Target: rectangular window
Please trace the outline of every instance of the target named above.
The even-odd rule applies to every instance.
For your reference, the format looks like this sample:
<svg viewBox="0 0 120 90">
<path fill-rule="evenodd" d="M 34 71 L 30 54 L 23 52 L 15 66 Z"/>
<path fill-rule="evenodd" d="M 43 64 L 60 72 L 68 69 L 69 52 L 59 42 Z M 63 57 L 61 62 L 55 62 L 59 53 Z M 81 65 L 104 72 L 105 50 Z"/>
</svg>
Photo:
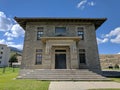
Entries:
<svg viewBox="0 0 120 90">
<path fill-rule="evenodd" d="M 80 53 L 79 55 L 79 59 L 80 63 L 81 63 L 85 64 L 86 62 L 85 57 L 85 53 Z"/>
<path fill-rule="evenodd" d="M 1 65 L 1 60 L 0 63 Z"/>
<path fill-rule="evenodd" d="M 64 36 L 66 33 L 66 27 L 55 27 L 55 34 L 58 36 Z"/>
<path fill-rule="evenodd" d="M 43 27 L 38 27 L 37 30 L 38 30 L 37 33 L 37 40 L 38 40 L 42 39 L 40 38 L 43 37 Z"/>
<path fill-rule="evenodd" d="M 0 56 L 0 59 L 2 59 L 2 56 Z"/>
<path fill-rule="evenodd" d="M 3 52 L 0 53 L 3 54 Z"/>
<path fill-rule="evenodd" d="M 86 58 L 85 53 L 85 49 L 79 49 L 79 62 L 83 64 L 86 64 Z"/>
<path fill-rule="evenodd" d="M 36 64 L 42 64 L 42 54 L 40 53 L 38 54 L 36 54 Z"/>
<path fill-rule="evenodd" d="M 36 49 L 36 63 L 34 64 L 42 64 L 42 49 Z"/>
<path fill-rule="evenodd" d="M 80 40 L 84 40 L 84 28 L 82 27 L 78 27 L 77 30 L 77 32 L 78 36 L 82 39 Z"/>
</svg>

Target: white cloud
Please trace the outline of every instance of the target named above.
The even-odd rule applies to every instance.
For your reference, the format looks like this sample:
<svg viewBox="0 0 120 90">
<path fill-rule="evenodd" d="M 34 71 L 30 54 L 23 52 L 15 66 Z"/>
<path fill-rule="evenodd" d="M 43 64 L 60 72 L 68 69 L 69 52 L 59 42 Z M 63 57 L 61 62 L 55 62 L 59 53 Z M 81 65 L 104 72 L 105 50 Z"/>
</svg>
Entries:
<svg viewBox="0 0 120 90">
<path fill-rule="evenodd" d="M 87 0 L 82 0 L 77 4 L 77 8 L 83 9 L 87 6 L 95 6 L 95 2 Z"/>
<path fill-rule="evenodd" d="M 23 45 L 21 44 L 10 44 L 7 46 L 18 48 L 16 49 L 22 50 L 23 49 Z"/>
<path fill-rule="evenodd" d="M 92 2 L 88 2 L 89 7 L 90 6 L 94 6 L 95 4 L 95 2 L 91 1 Z"/>
<path fill-rule="evenodd" d="M 77 8 L 84 8 L 84 6 L 87 2 L 87 0 L 83 0 L 81 1 L 77 4 Z"/>
<path fill-rule="evenodd" d="M 14 40 L 12 39 L 15 38 L 22 36 L 23 37 L 25 32 L 24 31 L 20 26 L 19 24 L 14 24 L 11 29 L 10 31 L 5 33 L 4 36 L 5 36 L 9 37 L 6 39 L 10 40 Z"/>
<path fill-rule="evenodd" d="M 13 38 L 11 37 L 7 37 L 8 42 L 9 41 L 13 40 Z"/>
<path fill-rule="evenodd" d="M 108 38 L 104 38 L 104 39 L 97 38 L 97 43 L 99 44 L 108 42 Z"/>
<path fill-rule="evenodd" d="M 115 38 L 110 40 L 112 43 L 116 43 L 120 44 L 120 35 L 117 35 Z"/>
<path fill-rule="evenodd" d="M 0 32 L 3 32 L 4 30 L 4 36 L 5 38 L 4 39 L 0 39 L 0 44 L 4 44 L 9 46 L 17 48 L 22 50 L 23 48 L 23 44 L 19 44 L 15 42 L 11 41 L 14 40 L 16 38 L 18 38 L 19 41 L 19 37 L 23 37 L 25 32 L 24 31 L 20 26 L 20 25 L 16 23 L 17 22 L 13 20 L 13 19 L 6 16 L 5 13 L 0 11 Z"/>
<path fill-rule="evenodd" d="M 120 27 L 118 27 L 116 28 L 109 33 L 104 36 L 107 37 L 108 37 L 112 43 L 116 43 L 120 44 Z"/>
<path fill-rule="evenodd" d="M 20 25 L 16 23 L 16 21 L 6 16 L 5 13 L 0 11 L 0 31 L 4 31 L 5 32 L 4 36 L 6 36 L 7 40 L 10 41 L 14 39 L 15 38 L 17 38 L 21 36 L 24 36 L 24 31 L 20 26 Z"/>
<path fill-rule="evenodd" d="M 11 19 L 5 16 L 7 15 L 3 14 L 5 13 L 0 11 L 0 31 L 7 31 L 11 29 L 12 25 L 12 19 Z"/>
<path fill-rule="evenodd" d="M 119 35 L 120 33 L 120 27 L 118 27 L 116 28 L 110 32 L 110 33 L 105 35 L 106 37 L 110 37 Z"/>
<path fill-rule="evenodd" d="M 4 44 L 8 46 L 17 48 L 21 50 L 23 49 L 23 44 L 16 44 L 13 42 L 9 42 L 3 39 L 0 39 L 0 44 Z"/>
<path fill-rule="evenodd" d="M 0 39 L 0 44 L 6 44 L 6 41 L 4 39 Z"/>
<path fill-rule="evenodd" d="M 120 54 L 120 52 L 116 53 L 119 54 Z"/>
</svg>

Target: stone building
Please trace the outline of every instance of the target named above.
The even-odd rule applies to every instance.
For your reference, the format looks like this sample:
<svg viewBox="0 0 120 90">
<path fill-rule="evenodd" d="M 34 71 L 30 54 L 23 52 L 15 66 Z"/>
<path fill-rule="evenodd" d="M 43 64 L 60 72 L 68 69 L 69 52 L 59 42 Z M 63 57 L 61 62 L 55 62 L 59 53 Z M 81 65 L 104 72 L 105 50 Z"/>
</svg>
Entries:
<svg viewBox="0 0 120 90">
<path fill-rule="evenodd" d="M 7 66 L 9 66 L 9 61 L 10 53 L 10 49 L 11 48 L 7 47 L 7 45 L 0 44 L 0 67 Z"/>
<path fill-rule="evenodd" d="M 23 52 L 23 58 L 21 66 L 22 69 L 40 69 L 53 70 L 53 69 L 57 71 L 58 70 L 73 70 L 73 69 L 77 70 L 88 69 L 97 73 L 100 73 L 101 68 L 100 66 L 99 57 L 96 39 L 96 35 L 95 31 L 103 24 L 106 19 L 107 18 L 23 18 L 15 17 L 15 20 L 22 26 L 25 31 L 25 36 Z"/>
</svg>

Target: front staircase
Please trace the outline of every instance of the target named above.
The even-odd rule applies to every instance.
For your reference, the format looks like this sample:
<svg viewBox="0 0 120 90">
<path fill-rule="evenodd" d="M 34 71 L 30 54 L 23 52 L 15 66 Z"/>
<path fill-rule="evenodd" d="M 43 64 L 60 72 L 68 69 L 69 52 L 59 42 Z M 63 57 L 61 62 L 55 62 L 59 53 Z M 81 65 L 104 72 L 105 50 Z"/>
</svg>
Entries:
<svg viewBox="0 0 120 90">
<path fill-rule="evenodd" d="M 80 70 L 72 69 L 21 69 L 19 74 L 18 79 L 30 79 L 45 80 L 68 80 L 81 81 L 85 81 L 94 80 L 96 81 L 101 80 L 99 81 L 104 80 L 108 80 L 107 78 L 102 76 L 98 74 L 88 70 L 89 69 L 78 69 Z"/>
</svg>

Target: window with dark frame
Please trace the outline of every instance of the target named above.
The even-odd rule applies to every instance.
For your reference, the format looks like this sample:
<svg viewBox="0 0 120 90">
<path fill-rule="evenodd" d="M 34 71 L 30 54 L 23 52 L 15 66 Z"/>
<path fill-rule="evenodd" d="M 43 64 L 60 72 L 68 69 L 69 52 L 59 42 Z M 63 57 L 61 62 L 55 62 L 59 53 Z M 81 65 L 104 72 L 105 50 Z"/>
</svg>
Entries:
<svg viewBox="0 0 120 90">
<path fill-rule="evenodd" d="M 43 27 L 38 27 L 37 30 L 37 40 L 40 40 L 41 38 L 41 36 L 42 38 L 44 33 L 43 32 Z"/>
<path fill-rule="evenodd" d="M 36 60 L 35 64 L 38 65 L 38 64 L 42 64 L 42 49 L 36 49 Z"/>
<path fill-rule="evenodd" d="M 86 64 L 86 60 L 85 49 L 79 49 L 79 63 L 84 64 Z"/>
<path fill-rule="evenodd" d="M 80 63 L 86 64 L 85 55 L 85 53 L 79 53 L 79 57 Z"/>
<path fill-rule="evenodd" d="M 77 30 L 77 32 L 78 36 L 82 39 L 80 40 L 84 40 L 84 28 L 82 27 L 78 27 Z"/>
<path fill-rule="evenodd" d="M 3 54 L 3 52 L 0 53 Z"/>
<path fill-rule="evenodd" d="M 2 59 L 2 56 L 0 56 L 0 59 Z"/>
<path fill-rule="evenodd" d="M 58 36 L 64 36 L 66 33 L 66 27 L 55 27 L 55 34 Z"/>
</svg>

